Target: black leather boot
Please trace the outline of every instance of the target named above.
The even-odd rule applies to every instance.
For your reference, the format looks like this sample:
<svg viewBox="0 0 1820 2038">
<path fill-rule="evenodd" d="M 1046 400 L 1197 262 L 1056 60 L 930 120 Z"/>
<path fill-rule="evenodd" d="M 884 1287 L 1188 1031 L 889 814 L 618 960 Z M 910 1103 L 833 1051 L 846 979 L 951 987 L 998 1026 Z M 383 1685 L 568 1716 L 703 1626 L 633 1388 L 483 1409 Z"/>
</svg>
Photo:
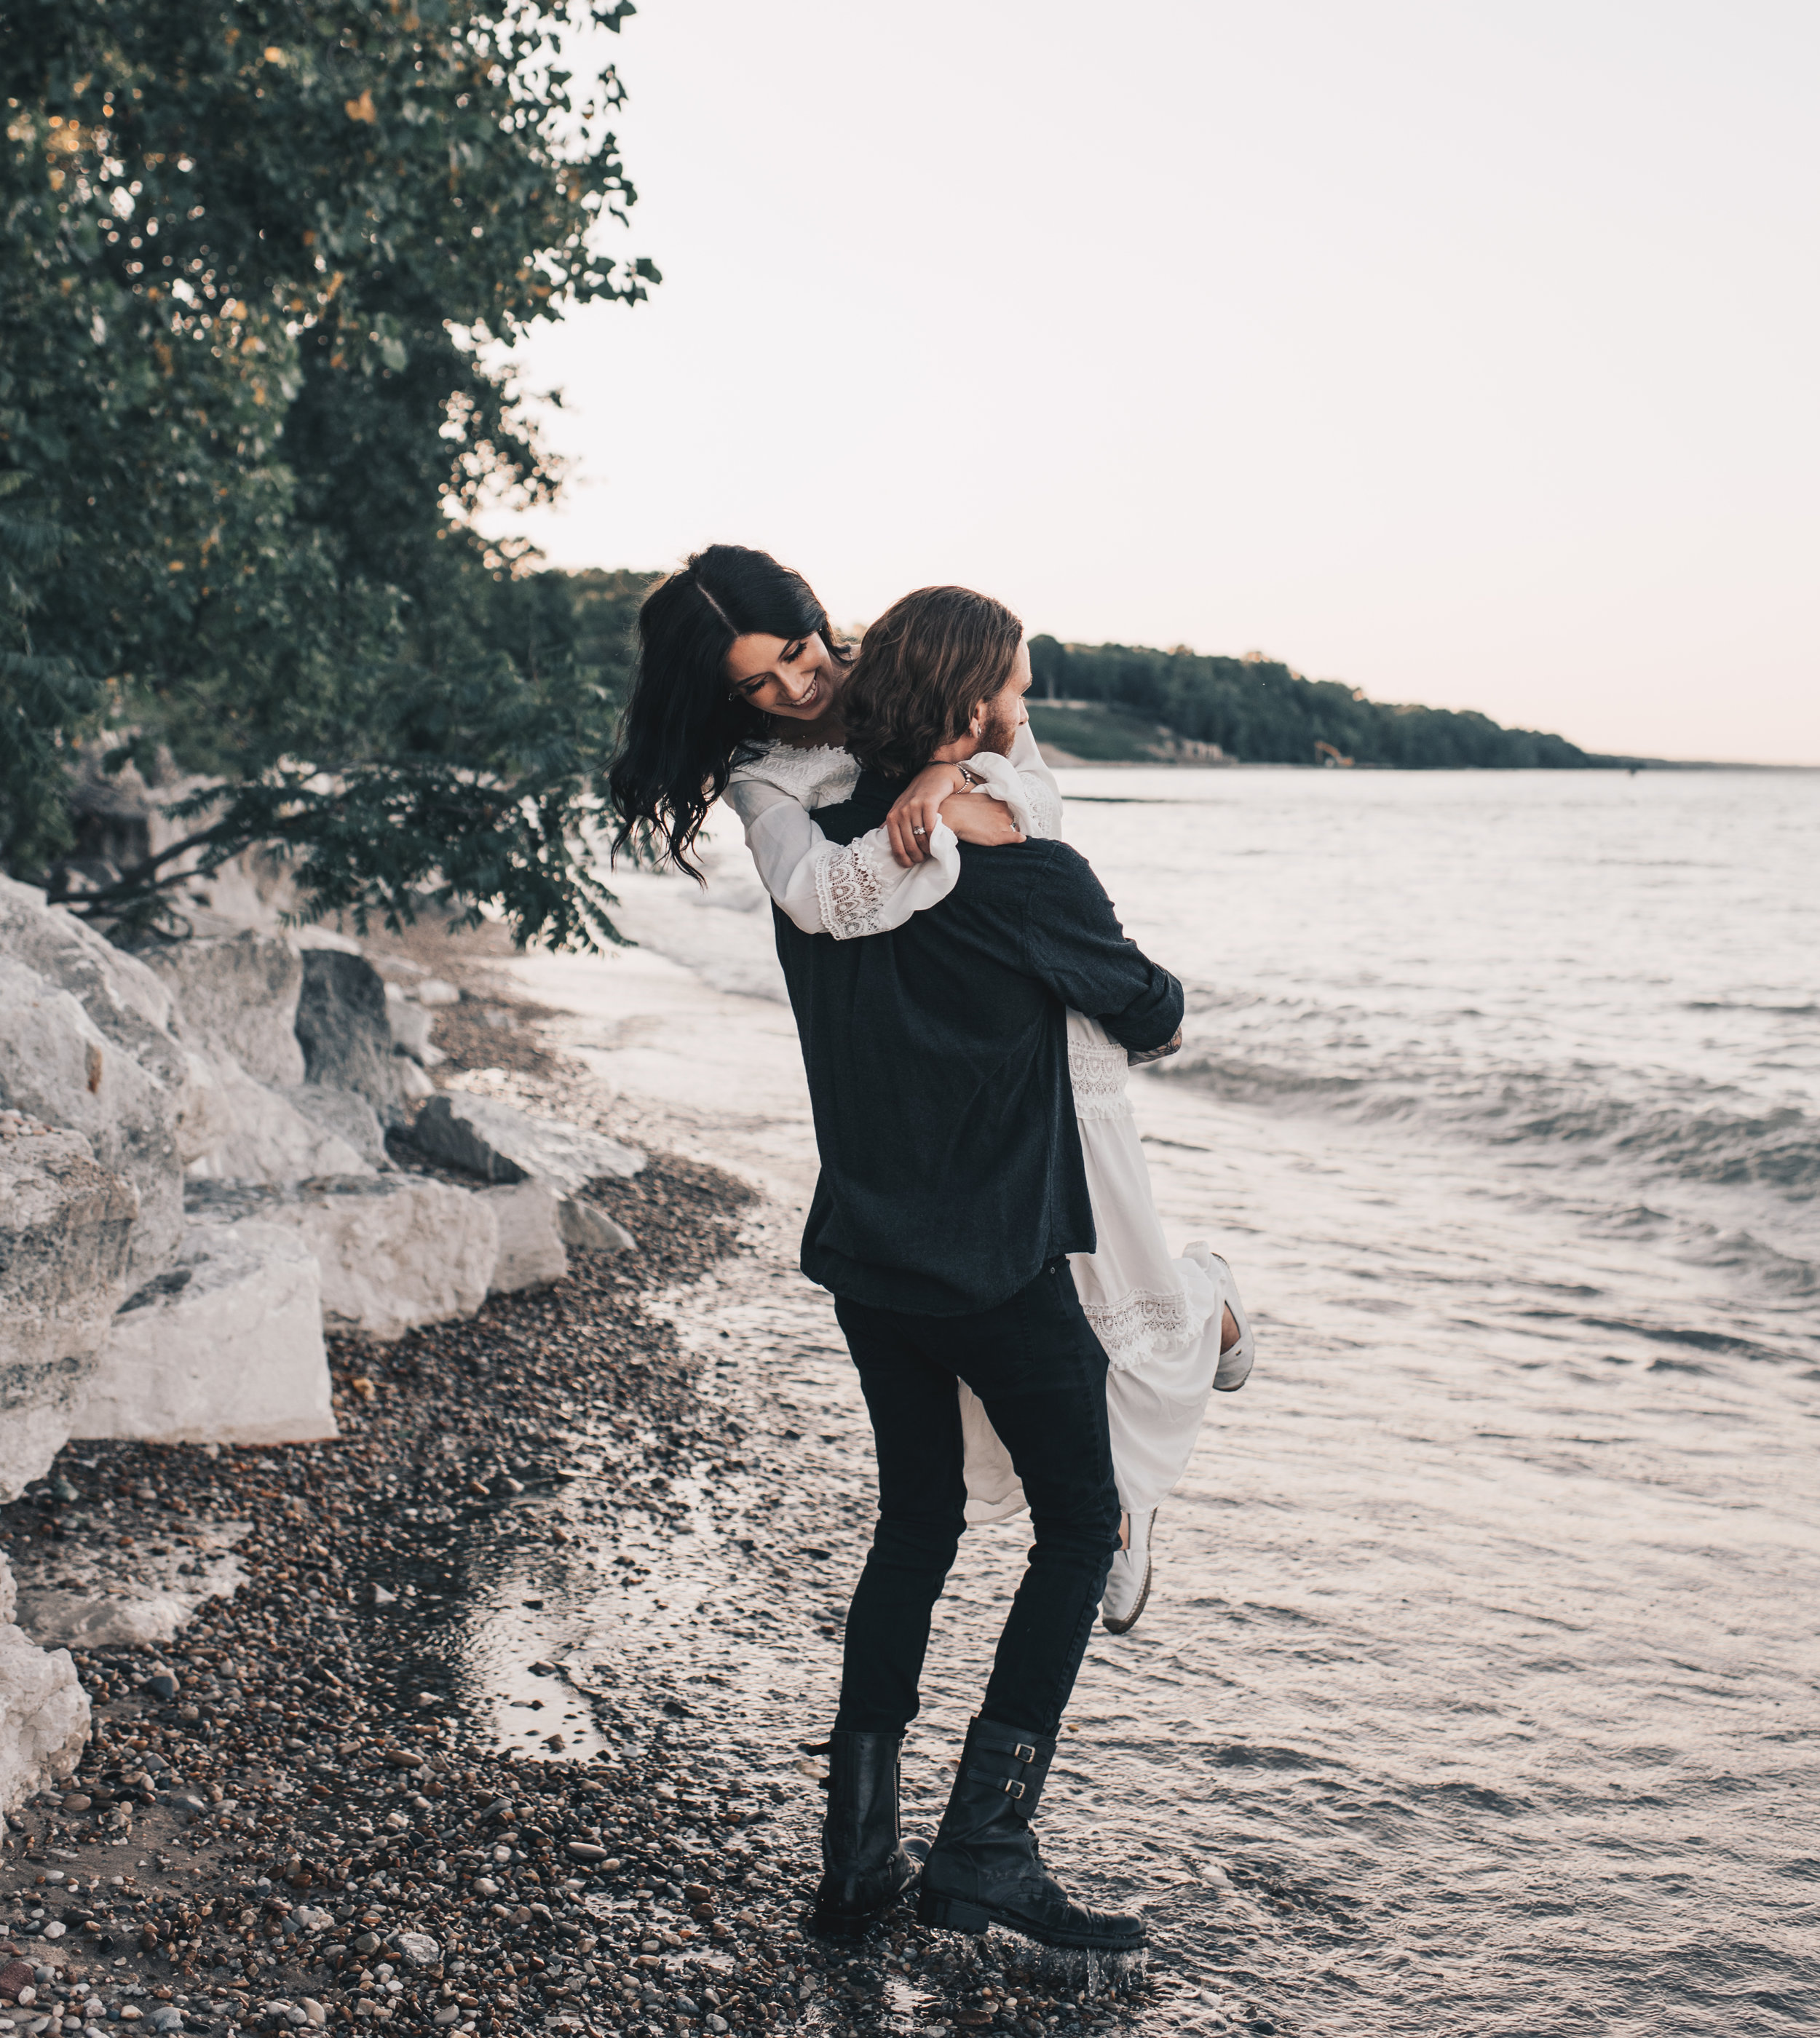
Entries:
<svg viewBox="0 0 1820 2038">
<path fill-rule="evenodd" d="M 899 1826 L 899 1756 L 901 1734 L 836 1731 L 825 1745 L 829 1760 L 828 1800 L 821 1839 L 825 1873 L 817 1890 L 812 1928 L 820 1934 L 860 1938 L 912 1884 L 919 1866 L 901 1843 Z"/>
<path fill-rule="evenodd" d="M 994 1922 L 1050 1946 L 1120 1952 L 1136 1949 L 1147 1942 L 1143 1925 L 1136 1917 L 1099 1912 L 1071 1901 L 1045 1868 L 1029 1821 L 1037 1806 L 1056 1742 L 976 1718 L 970 1723 L 960 1771 L 923 1876 L 918 1917 L 926 1925 L 978 1934 Z"/>
</svg>

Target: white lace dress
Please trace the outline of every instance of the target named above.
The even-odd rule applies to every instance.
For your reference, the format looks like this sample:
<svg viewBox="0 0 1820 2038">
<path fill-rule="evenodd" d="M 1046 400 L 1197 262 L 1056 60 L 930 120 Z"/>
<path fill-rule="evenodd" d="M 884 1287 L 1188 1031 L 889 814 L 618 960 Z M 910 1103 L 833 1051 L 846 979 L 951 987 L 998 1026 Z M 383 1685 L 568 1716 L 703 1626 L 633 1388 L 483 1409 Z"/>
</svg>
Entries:
<svg viewBox="0 0 1820 2038">
<path fill-rule="evenodd" d="M 1202 1422 L 1219 1358 L 1222 1292 L 1205 1244 L 1196 1241 L 1174 1258 L 1165 1242 L 1128 1093 L 1128 1055 L 1097 1021 L 1071 1010 L 1067 1021 L 1071 1082 L 1098 1242 L 1094 1253 L 1070 1256 L 1079 1296 L 1108 1357 L 1108 1419 L 1120 1506 L 1136 1514 L 1156 1506 L 1182 1477 Z M 814 809 L 845 801 L 857 783 L 859 766 L 844 750 L 776 745 L 734 773 L 726 797 L 741 819 L 762 883 L 783 910 L 802 930 L 846 940 L 889 930 L 946 897 L 959 876 L 959 844 L 944 824 L 931 832 L 929 860 L 907 872 L 894 861 L 882 827 L 845 846 L 829 843 L 813 818 Z M 1060 794 L 1026 724 L 1008 760 L 984 754 L 968 760 L 1032 837 L 1060 835 Z M 969 1523 L 995 1521 L 1015 1513 L 1026 1504 L 1009 1457 L 975 1396 L 960 1385 Z"/>
</svg>

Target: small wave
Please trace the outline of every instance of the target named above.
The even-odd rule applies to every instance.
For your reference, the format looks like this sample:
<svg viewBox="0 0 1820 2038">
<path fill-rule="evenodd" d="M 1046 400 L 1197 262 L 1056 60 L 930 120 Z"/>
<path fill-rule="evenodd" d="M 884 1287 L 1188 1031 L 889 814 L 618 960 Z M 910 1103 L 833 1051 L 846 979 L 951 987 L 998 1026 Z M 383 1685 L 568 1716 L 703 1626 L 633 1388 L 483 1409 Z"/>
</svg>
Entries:
<svg viewBox="0 0 1820 2038">
<path fill-rule="evenodd" d="M 1500 1790 L 1492 1786 L 1452 1781 L 1416 1786 L 1411 1794 L 1420 1799 L 1456 1803 L 1509 1819 L 1526 1816 L 1534 1809 L 1532 1801 Z"/>
<path fill-rule="evenodd" d="M 1340 1101 L 1371 1097 L 1376 1088 L 1370 1078 L 1338 1074 L 1323 1074 L 1276 1064 L 1185 1053 L 1177 1060 L 1158 1065 L 1155 1073 L 1168 1079 L 1185 1081 L 1215 1092 L 1227 1100 L 1243 1103 L 1307 1100 Z"/>
<path fill-rule="evenodd" d="M 1624 1091 L 1637 1080 L 1624 1071 L 1583 1066 L 1566 1075 L 1556 1070 L 1492 1070 L 1480 1076 L 1445 1060 L 1424 1069 L 1411 1059 L 1392 1076 L 1191 1048 L 1155 1072 L 1164 1079 L 1186 1082 L 1236 1103 L 1335 1108 L 1370 1119 L 1423 1118 L 1495 1145 L 1552 1146 L 1642 1163 L 1650 1171 L 1698 1184 L 1765 1187 L 1792 1202 L 1820 1197 L 1820 1121 L 1795 1105 L 1738 1111 L 1711 1103 L 1640 1100 Z"/>
<path fill-rule="evenodd" d="M 1634 1155 L 1685 1180 L 1721 1185 L 1759 1184 L 1800 1200 L 1820 1192 L 1820 1125 L 1794 1106 L 1757 1113 L 1643 1107 L 1613 1097 L 1530 1115 L 1521 1114 L 1490 1135 L 1500 1143 L 1541 1140 L 1567 1144 L 1601 1144 L 1619 1153 Z"/>
<path fill-rule="evenodd" d="M 1760 1287 L 1795 1298 L 1820 1293 L 1820 1263 L 1784 1252 L 1743 1230 L 1712 1233 L 1689 1242 L 1682 1247 L 1683 1256 L 1697 1263 L 1719 1268 L 1744 1270 L 1751 1274 Z"/>
<path fill-rule="evenodd" d="M 1716 999 L 1684 1001 L 1682 1010 L 1740 1013 L 1749 1012 L 1776 1017 L 1820 1017 L 1820 1005 L 1811 1003 L 1792 1004 L 1737 1000 Z"/>
<path fill-rule="evenodd" d="M 1215 1766 L 1221 1767 L 1253 1767 L 1272 1770 L 1311 1770 L 1328 1766 L 1299 1750 L 1275 1746 L 1230 1744 L 1215 1752 L 1211 1759 Z"/>
<path fill-rule="evenodd" d="M 1784 1355 L 1754 1339 L 1721 1333 L 1684 1329 L 1671 1326 L 1654 1325 L 1631 1320 L 1582 1315 L 1579 1320 L 1589 1328 L 1634 1335 L 1652 1343 L 1684 1347 L 1710 1354 L 1776 1359 Z M 1687 1370 L 1704 1370 L 1693 1362 L 1657 1361 L 1659 1368 L 1682 1365 Z"/>
</svg>

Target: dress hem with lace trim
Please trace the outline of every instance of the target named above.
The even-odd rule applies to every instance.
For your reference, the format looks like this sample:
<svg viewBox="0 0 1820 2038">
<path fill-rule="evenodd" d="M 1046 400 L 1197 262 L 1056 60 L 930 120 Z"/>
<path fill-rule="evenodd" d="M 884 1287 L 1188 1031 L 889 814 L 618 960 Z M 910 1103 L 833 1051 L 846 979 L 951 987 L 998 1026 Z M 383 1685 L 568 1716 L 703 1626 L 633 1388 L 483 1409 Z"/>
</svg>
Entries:
<svg viewBox="0 0 1820 2038">
<path fill-rule="evenodd" d="M 1135 1289 L 1114 1301 L 1101 1302 L 1083 1300 L 1083 1309 L 1112 1366 L 1121 1371 L 1178 1350 L 1200 1336 L 1212 1313 L 1211 1309 L 1197 1310 L 1184 1292 L 1164 1293 Z"/>
</svg>

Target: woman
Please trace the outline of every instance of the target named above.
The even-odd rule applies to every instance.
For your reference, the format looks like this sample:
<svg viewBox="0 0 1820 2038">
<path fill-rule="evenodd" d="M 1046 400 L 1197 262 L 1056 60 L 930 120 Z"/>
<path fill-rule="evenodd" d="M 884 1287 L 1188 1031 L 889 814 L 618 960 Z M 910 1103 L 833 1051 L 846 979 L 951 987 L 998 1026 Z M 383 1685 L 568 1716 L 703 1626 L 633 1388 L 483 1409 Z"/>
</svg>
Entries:
<svg viewBox="0 0 1820 2038">
<path fill-rule="evenodd" d="M 844 939 L 888 930 L 944 897 L 959 875 L 957 840 L 991 845 L 1059 833 L 1060 796 L 1025 720 L 1007 756 L 980 751 L 961 764 L 931 764 L 907 788 L 882 827 L 844 847 L 826 841 L 812 816 L 851 794 L 859 768 L 844 748 L 840 696 L 850 661 L 806 581 L 764 553 L 719 545 L 697 554 L 648 596 L 639 616 L 639 665 L 609 783 L 620 823 L 615 851 L 635 843 L 699 878 L 691 852 L 713 802 L 724 795 L 738 814 L 765 888 L 800 928 Z M 1070 1258 L 1083 1308 L 1108 1354 L 1108 1417 L 1124 1522 L 1101 1612 L 1107 1629 L 1122 1633 L 1136 1623 L 1150 1593 L 1151 1531 L 1158 1505 L 1185 1471 L 1211 1387 L 1235 1390 L 1249 1374 L 1255 1346 L 1229 1266 L 1198 1243 L 1174 1260 L 1165 1245 L 1125 1086 L 1128 1057 L 1096 1022 L 1071 1011 L 1067 1024 L 1076 1110 L 1098 1240 L 1096 1252 Z M 1025 1504 L 1013 1467 L 976 1399 L 961 1385 L 970 1521 L 1002 1519 Z"/>
</svg>

